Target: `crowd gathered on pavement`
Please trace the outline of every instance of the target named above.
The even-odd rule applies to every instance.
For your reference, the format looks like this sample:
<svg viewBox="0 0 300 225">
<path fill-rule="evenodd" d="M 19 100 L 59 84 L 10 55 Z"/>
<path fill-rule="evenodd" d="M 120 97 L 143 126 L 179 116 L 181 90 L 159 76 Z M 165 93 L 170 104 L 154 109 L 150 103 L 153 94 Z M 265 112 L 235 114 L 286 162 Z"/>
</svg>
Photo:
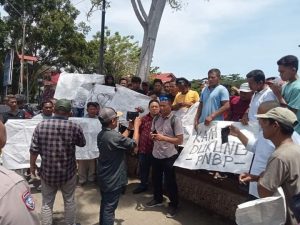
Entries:
<svg viewBox="0 0 300 225">
<path fill-rule="evenodd" d="M 96 183 L 100 190 L 101 197 L 99 219 L 99 225 L 113 225 L 120 196 L 124 194 L 127 183 L 126 151 L 132 151 L 138 156 L 139 176 L 140 182 L 133 191 L 133 194 L 139 194 L 153 189 L 153 198 L 144 207 L 156 207 L 163 204 L 164 188 L 169 200 L 166 218 L 174 218 L 179 211 L 179 200 L 175 169 L 173 165 L 182 148 L 184 130 L 181 119 L 173 113 L 179 110 L 187 110 L 194 104 L 200 102 L 194 119 L 195 131 L 201 126 L 210 126 L 212 122 L 225 120 L 240 122 L 245 126 L 259 124 L 259 133 L 255 139 L 248 137 L 235 125 L 229 125 L 230 135 L 237 137 L 247 150 L 255 153 L 249 172 L 240 174 L 238 179 L 241 184 L 249 184 L 248 201 L 273 195 L 279 186 L 283 189 L 287 206 L 286 225 L 295 225 L 300 223 L 300 123 L 300 80 L 298 74 L 298 57 L 288 54 L 277 61 L 279 77 L 266 77 L 263 70 L 255 69 L 246 74 L 246 81 L 238 87 L 226 87 L 221 84 L 221 71 L 216 68 L 210 69 L 199 93 L 191 89 L 191 83 L 185 77 L 175 78 L 166 82 L 156 78 L 151 84 L 138 77 L 120 78 L 117 82 L 112 75 L 106 75 L 104 85 L 111 86 L 121 85 L 151 98 L 148 105 L 149 113 L 142 117 L 138 116 L 130 120 L 127 127 L 120 129 L 119 118 L 123 113 L 109 107 L 100 107 L 98 102 L 75 103 L 65 99 L 54 99 L 52 90 L 44 93 L 39 114 L 24 104 L 24 95 L 6 95 L 4 102 L 10 109 L 0 116 L 0 149 L 4 147 L 7 139 L 5 125 L 11 119 L 42 119 L 34 130 L 30 147 L 30 167 L 26 173 L 33 178 L 39 177 L 41 181 L 42 208 L 40 218 L 36 215 L 34 203 L 28 184 L 21 176 L 12 171 L 0 166 L 0 224 L 34 224 L 51 225 L 53 221 L 53 207 L 57 190 L 62 192 L 64 203 L 65 223 L 71 225 L 77 224 L 75 192 L 77 186 L 83 186 L 89 183 Z M 87 160 L 76 160 L 76 146 L 81 147 L 86 146 L 86 139 L 79 124 L 67 119 L 72 116 L 83 117 L 99 120 L 102 126 L 97 137 L 97 146 L 99 150 L 99 157 Z M 213 178 L 223 178 L 223 173 L 213 172 Z M 40 155 L 42 164 L 37 168 L 36 161 Z M 11 213 L 12 208 L 19 211 L 16 215 Z"/>
</svg>

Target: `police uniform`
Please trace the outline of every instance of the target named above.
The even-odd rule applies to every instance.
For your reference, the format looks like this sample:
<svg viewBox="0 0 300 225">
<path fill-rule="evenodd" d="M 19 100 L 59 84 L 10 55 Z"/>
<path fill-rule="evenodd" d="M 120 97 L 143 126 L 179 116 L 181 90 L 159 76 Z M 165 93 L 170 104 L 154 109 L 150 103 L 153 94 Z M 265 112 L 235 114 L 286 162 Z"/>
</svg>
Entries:
<svg viewBox="0 0 300 225">
<path fill-rule="evenodd" d="M 39 225 L 40 223 L 39 219 L 35 210 L 35 203 L 31 194 L 27 183 L 22 177 L 18 175 L 13 171 L 11 171 L 1 166 L 0 167 L 0 225 Z"/>
</svg>

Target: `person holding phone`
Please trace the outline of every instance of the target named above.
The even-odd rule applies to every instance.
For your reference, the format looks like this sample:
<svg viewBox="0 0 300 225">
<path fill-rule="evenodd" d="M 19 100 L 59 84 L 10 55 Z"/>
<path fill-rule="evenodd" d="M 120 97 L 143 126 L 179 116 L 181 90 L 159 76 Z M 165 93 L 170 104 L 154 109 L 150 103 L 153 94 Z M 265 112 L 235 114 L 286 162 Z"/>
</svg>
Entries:
<svg viewBox="0 0 300 225">
<path fill-rule="evenodd" d="M 163 201 L 163 178 L 164 178 L 168 195 L 170 201 L 168 209 L 167 217 L 171 218 L 175 216 L 177 212 L 178 200 L 178 194 L 176 178 L 175 171 L 173 165 L 178 156 L 178 152 L 176 146 L 182 144 L 183 140 L 183 130 L 182 123 L 180 118 L 173 115 L 171 105 L 171 100 L 168 98 L 164 98 L 159 102 L 160 110 L 160 115 L 152 121 L 151 136 L 154 142 L 153 153 L 152 151 L 153 157 L 152 169 L 153 181 L 153 189 L 154 195 L 152 200 L 146 204 L 146 207 L 153 207 L 162 205 Z"/>
</svg>

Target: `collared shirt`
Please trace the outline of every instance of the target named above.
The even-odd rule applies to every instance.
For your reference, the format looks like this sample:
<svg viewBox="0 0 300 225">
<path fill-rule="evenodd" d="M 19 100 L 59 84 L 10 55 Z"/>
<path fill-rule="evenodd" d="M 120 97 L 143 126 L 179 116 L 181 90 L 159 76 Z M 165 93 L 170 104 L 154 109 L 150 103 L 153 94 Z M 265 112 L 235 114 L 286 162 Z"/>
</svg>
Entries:
<svg viewBox="0 0 300 225">
<path fill-rule="evenodd" d="M 259 92 L 255 92 L 253 96 L 252 97 L 249 107 L 248 117 L 249 121 L 252 121 L 257 122 L 257 118 L 254 116 L 257 115 L 257 110 L 261 103 L 268 101 L 272 101 L 277 100 L 277 99 L 272 90 L 268 87 Z"/>
<path fill-rule="evenodd" d="M 141 123 L 139 130 L 139 134 L 140 134 L 138 147 L 139 153 L 146 153 L 144 154 L 150 153 L 152 152 L 154 144 L 150 134 L 153 118 L 150 114 L 149 112 L 148 114 L 143 117 L 142 116 Z"/>
<path fill-rule="evenodd" d="M 297 110 L 296 114 L 298 123 L 295 128 L 295 129 L 300 135 L 300 79 L 298 79 L 292 82 L 288 82 L 287 84 L 285 84 L 282 90 L 282 95 L 289 107 Z"/>
<path fill-rule="evenodd" d="M 56 116 L 51 119 L 44 120 L 38 124 L 34 131 L 30 148 L 30 152 L 33 154 L 40 154 L 42 160 L 41 165 L 40 176 L 47 184 L 52 185 L 62 185 L 70 179 L 76 174 L 76 158 L 75 153 L 76 149 L 75 146 L 81 147 L 85 146 L 86 142 L 82 129 L 79 125 L 73 122 Z"/>
<path fill-rule="evenodd" d="M 173 113 L 171 113 L 166 117 L 165 118 L 160 115 L 158 118 L 153 120 L 151 129 L 152 131 L 156 130 L 159 134 L 170 137 L 174 137 L 179 135 L 183 135 L 183 130 L 182 123 L 180 118 L 175 116 L 174 127 L 174 131 L 172 128 L 171 121 L 172 116 L 174 116 Z M 178 153 L 176 149 L 174 144 L 168 142 L 162 141 L 154 141 L 154 145 L 152 153 L 155 158 L 160 159 L 169 158 Z"/>
<path fill-rule="evenodd" d="M 201 96 L 200 102 L 204 103 L 203 104 L 202 112 L 200 118 L 199 122 L 201 123 L 205 121 L 206 117 L 210 116 L 213 113 L 218 110 L 222 107 L 222 102 L 225 101 L 229 101 L 229 93 L 227 89 L 222 85 L 217 85 L 216 87 L 212 88 L 207 87 L 202 91 Z M 220 115 L 216 117 L 215 116 L 214 120 L 224 120 L 223 115 Z"/>
<path fill-rule="evenodd" d="M 258 135 L 257 139 L 249 139 L 246 148 L 249 151 L 253 152 L 254 154 L 253 162 L 250 170 L 250 174 L 258 176 L 265 170 L 268 160 L 274 151 L 275 147 L 271 141 L 263 137 L 263 133 L 261 130 Z M 249 187 L 249 193 L 254 196 L 259 197 L 257 189 L 257 182 L 250 182 Z M 292 139 L 295 144 L 300 144 L 300 136 L 297 132 L 293 132 Z"/>
<path fill-rule="evenodd" d="M 299 176 L 300 170 L 300 165 L 299 161 L 300 155 L 299 145 L 291 143 L 286 143 L 280 145 L 272 154 L 268 161 L 263 177 L 260 178 L 259 182 L 263 187 L 272 192 L 276 192 L 278 187 L 282 187 L 283 191 L 284 191 L 287 209 L 287 217 L 286 224 L 298 224 L 291 210 L 290 205 L 293 196 L 300 193 L 300 180 Z"/>
<path fill-rule="evenodd" d="M 0 219 L 0 225 L 9 225 L 13 224 L 15 225 L 19 224 L 34 225 L 39 225 L 40 222 L 36 208 L 35 202 L 30 192 L 30 188 L 28 184 L 23 177 L 12 171 L 0 166 L 0 181 L 1 179 L 0 188 L 0 210 L 1 214 Z"/>
<path fill-rule="evenodd" d="M 193 104 L 199 101 L 199 96 L 198 92 L 191 90 L 187 90 L 189 91 L 185 94 L 184 94 L 180 92 L 177 94 L 174 100 L 173 105 L 175 105 L 179 103 L 193 103 Z"/>
<path fill-rule="evenodd" d="M 136 145 L 135 140 L 125 137 L 116 131 L 106 127 L 103 127 L 97 138 L 97 144 L 100 154 L 98 161 L 97 173 L 100 187 L 100 190 L 104 192 L 110 192 L 119 189 L 127 184 L 127 170 L 125 160 L 125 151 L 134 148 Z"/>
<path fill-rule="evenodd" d="M 3 123 L 6 123 L 8 119 L 25 119 L 25 112 L 22 110 L 18 109 L 18 110 L 14 112 L 10 111 L 3 113 L 2 118 L 3 116 Z"/>
</svg>

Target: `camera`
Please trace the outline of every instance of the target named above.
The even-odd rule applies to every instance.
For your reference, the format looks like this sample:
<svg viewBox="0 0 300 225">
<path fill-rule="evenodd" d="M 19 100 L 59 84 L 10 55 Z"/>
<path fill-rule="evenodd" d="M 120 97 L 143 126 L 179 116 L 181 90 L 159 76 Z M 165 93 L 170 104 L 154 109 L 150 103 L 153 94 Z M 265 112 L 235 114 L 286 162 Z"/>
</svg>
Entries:
<svg viewBox="0 0 300 225">
<path fill-rule="evenodd" d="M 126 120 L 129 121 L 134 121 L 136 117 L 140 116 L 139 115 L 139 112 L 134 112 L 128 111 L 126 116 Z"/>
</svg>

